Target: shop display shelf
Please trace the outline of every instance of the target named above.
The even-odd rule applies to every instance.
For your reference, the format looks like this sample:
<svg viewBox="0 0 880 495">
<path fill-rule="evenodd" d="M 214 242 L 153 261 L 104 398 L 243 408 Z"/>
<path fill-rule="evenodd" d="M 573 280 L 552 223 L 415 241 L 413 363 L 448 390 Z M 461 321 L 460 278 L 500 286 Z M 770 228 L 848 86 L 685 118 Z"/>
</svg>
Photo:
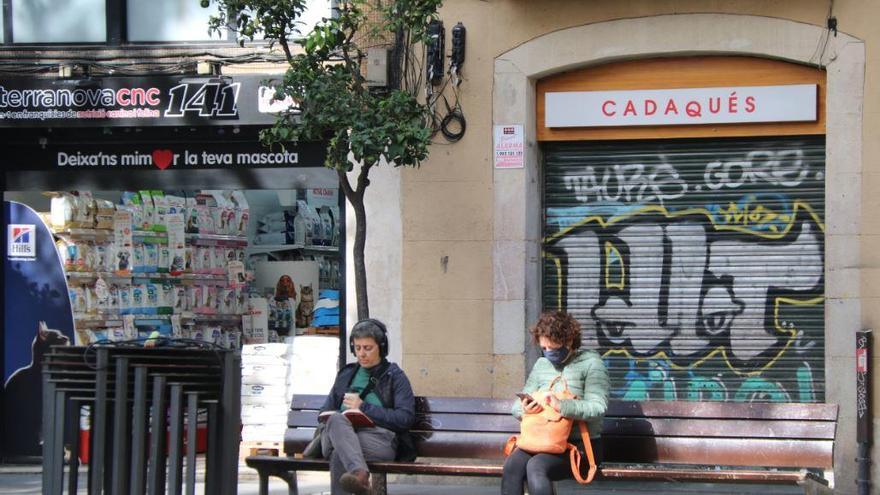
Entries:
<svg viewBox="0 0 880 495">
<path fill-rule="evenodd" d="M 96 280 L 100 277 L 106 280 L 116 280 L 129 281 L 133 279 L 167 280 L 172 281 L 207 281 L 211 282 L 224 283 L 228 282 L 228 275 L 224 274 L 200 273 L 187 273 L 175 275 L 167 272 L 135 272 L 122 274 L 113 272 L 90 272 L 69 271 L 65 273 L 71 282 L 77 282 L 81 284 L 87 284 Z"/>
<path fill-rule="evenodd" d="M 67 228 L 63 229 L 57 229 L 53 230 L 54 235 L 61 237 L 66 237 L 71 239 L 86 240 L 106 240 L 112 238 L 114 234 L 112 229 L 101 229 L 79 228 Z"/>
<path fill-rule="evenodd" d="M 187 233 L 186 238 L 188 244 L 204 246 L 246 247 L 248 246 L 248 238 L 245 236 L 239 236 L 215 234 L 209 234 Z"/>
<path fill-rule="evenodd" d="M 296 251 L 305 251 L 329 253 L 338 253 L 338 246 L 316 246 L 318 245 L 307 246 L 300 244 L 286 244 L 282 245 L 252 245 L 247 247 L 247 255 L 264 254 L 270 254 L 275 252 Z"/>
<path fill-rule="evenodd" d="M 239 324 L 243 315 L 225 314 L 218 314 L 214 315 L 204 314 L 183 313 L 175 315 L 165 314 L 158 314 L 154 315 L 144 314 L 134 314 L 134 322 L 135 326 L 154 325 L 169 322 L 173 316 L 180 316 L 181 320 L 181 324 L 188 325 L 187 324 L 207 322 L 224 324 Z M 75 321 L 77 328 L 92 328 L 119 327 L 123 326 L 123 315 L 117 314 L 106 314 L 104 315 L 75 315 Z"/>
</svg>

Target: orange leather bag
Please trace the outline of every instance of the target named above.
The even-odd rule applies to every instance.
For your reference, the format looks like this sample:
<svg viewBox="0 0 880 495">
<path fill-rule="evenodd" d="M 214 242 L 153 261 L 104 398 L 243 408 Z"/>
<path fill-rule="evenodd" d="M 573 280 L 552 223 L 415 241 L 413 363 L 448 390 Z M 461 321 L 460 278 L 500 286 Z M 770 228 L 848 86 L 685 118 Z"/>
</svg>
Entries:
<svg viewBox="0 0 880 495">
<path fill-rule="evenodd" d="M 576 446 L 568 442 L 569 436 L 575 420 L 564 417 L 551 407 L 545 405 L 545 398 L 549 395 L 553 395 L 560 400 L 575 399 L 576 397 L 568 388 L 567 383 L 561 374 L 552 381 L 546 390 L 535 391 L 531 394 L 538 403 L 546 406 L 538 413 L 530 414 L 524 413 L 522 417 L 520 435 L 511 436 L 506 443 L 504 451 L 506 457 L 516 448 L 532 454 L 542 453 L 559 454 L 569 451 L 573 476 L 579 483 L 584 484 L 591 482 L 596 472 L 596 467 L 589 435 L 586 425 L 583 421 L 577 421 L 589 463 L 589 468 L 586 477 L 581 475 L 581 455 Z M 558 391 L 553 390 L 555 385 L 560 379 L 563 385 L 563 389 Z"/>
</svg>

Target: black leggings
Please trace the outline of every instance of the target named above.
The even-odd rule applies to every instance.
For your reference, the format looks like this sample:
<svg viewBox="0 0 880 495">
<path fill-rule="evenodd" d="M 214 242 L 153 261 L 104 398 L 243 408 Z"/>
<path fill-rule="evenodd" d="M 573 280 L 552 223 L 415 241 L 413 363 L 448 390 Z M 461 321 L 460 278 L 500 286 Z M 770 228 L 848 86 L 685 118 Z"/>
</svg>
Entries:
<svg viewBox="0 0 880 495">
<path fill-rule="evenodd" d="M 515 449 L 507 459 L 503 467 L 502 488 L 502 495 L 524 495 L 524 482 L 528 484 L 529 495 L 554 495 L 552 482 L 572 478 L 571 464 L 568 452 L 561 454 L 530 454 L 519 449 Z M 600 439 L 591 439 L 595 459 L 597 464 L 601 462 L 602 454 L 602 445 Z M 588 464 L 587 458 L 579 444 L 582 455 L 581 463 L 584 474 Z"/>
</svg>

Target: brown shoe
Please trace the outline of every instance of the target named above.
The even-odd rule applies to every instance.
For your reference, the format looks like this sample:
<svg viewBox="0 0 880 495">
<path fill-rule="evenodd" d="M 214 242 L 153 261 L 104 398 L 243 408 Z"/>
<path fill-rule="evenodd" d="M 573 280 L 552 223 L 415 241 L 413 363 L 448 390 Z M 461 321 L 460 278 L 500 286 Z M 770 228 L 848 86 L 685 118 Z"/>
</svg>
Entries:
<svg viewBox="0 0 880 495">
<path fill-rule="evenodd" d="M 371 495 L 372 493 L 370 482 L 370 473 L 364 469 L 357 469 L 350 472 L 344 473 L 340 478 L 340 485 L 346 491 L 356 495 Z"/>
</svg>

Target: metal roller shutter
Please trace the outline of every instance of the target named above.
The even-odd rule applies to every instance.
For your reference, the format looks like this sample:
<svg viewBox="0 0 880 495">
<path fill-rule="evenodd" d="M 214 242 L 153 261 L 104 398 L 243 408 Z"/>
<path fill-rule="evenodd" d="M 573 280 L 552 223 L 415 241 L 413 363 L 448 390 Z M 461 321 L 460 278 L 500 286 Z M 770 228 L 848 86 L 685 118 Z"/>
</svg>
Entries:
<svg viewBox="0 0 880 495">
<path fill-rule="evenodd" d="M 543 303 L 545 309 L 564 309 L 574 314 L 583 325 L 583 344 L 601 351 L 612 377 L 612 396 L 619 399 L 724 401 L 819 402 L 824 401 L 824 136 L 795 138 L 549 143 L 544 146 L 544 178 Z"/>
</svg>

